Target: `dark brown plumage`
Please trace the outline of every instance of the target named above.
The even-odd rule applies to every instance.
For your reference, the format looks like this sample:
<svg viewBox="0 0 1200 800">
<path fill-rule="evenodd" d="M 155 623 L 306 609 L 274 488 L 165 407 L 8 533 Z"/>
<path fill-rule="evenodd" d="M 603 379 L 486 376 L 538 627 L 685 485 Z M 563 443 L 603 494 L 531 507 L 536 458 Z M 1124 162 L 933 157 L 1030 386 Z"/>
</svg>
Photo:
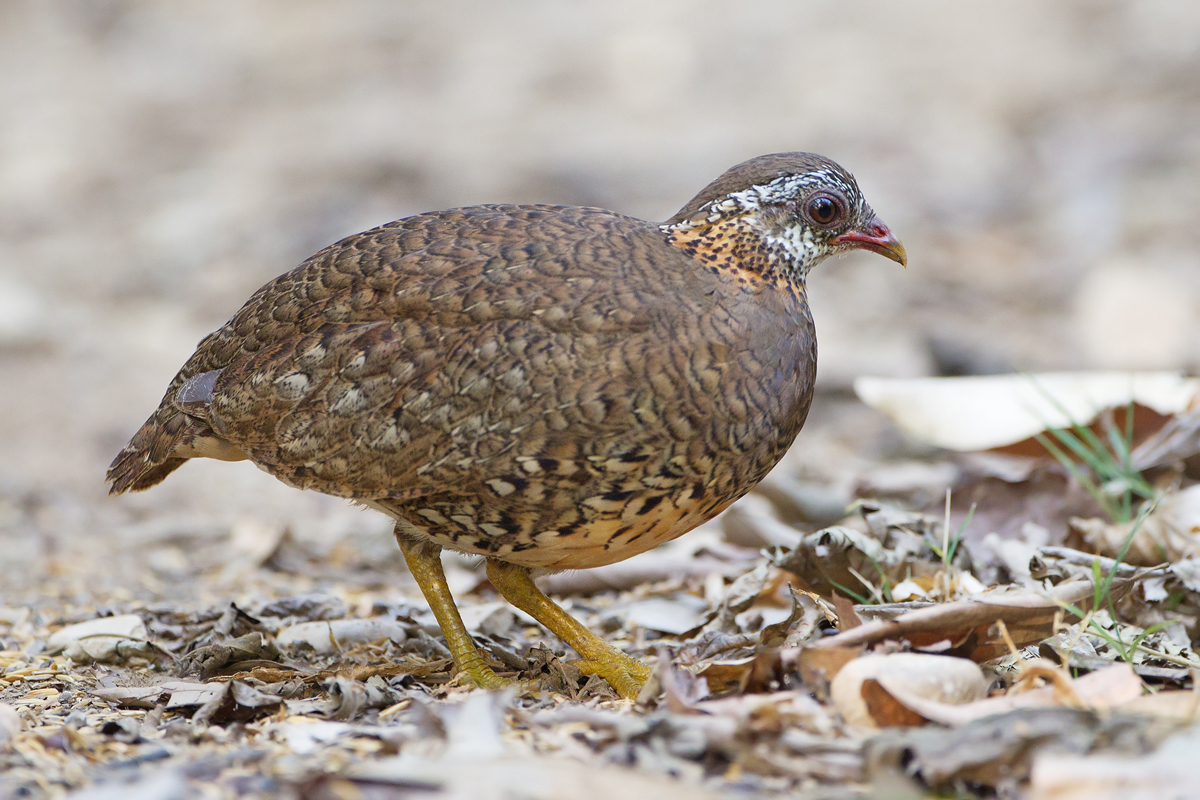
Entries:
<svg viewBox="0 0 1200 800">
<path fill-rule="evenodd" d="M 760 157 L 729 170 L 662 226 L 598 209 L 550 206 L 483 206 L 417 215 L 341 240 L 257 291 L 229 323 L 204 339 L 169 386 L 161 405 L 118 456 L 107 474 L 114 493 L 149 488 L 193 456 L 251 461 L 288 484 L 356 500 L 392 515 L 405 555 L 436 553 L 435 545 L 487 556 L 497 569 L 597 567 L 645 551 L 706 521 L 753 487 L 780 458 L 805 421 L 815 379 L 816 343 L 803 283 L 807 269 L 831 253 L 862 246 L 904 261 L 903 249 L 866 205 L 848 173 L 819 156 L 792 153 Z"/>
</svg>

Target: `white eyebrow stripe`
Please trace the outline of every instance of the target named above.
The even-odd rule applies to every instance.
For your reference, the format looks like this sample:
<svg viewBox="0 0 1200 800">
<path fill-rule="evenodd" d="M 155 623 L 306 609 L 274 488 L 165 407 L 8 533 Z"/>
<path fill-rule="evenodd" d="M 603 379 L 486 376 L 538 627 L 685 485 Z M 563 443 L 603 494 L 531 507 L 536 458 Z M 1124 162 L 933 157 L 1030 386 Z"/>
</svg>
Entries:
<svg viewBox="0 0 1200 800">
<path fill-rule="evenodd" d="M 736 208 L 748 211 L 769 205 L 786 203 L 803 193 L 806 188 L 829 187 L 839 190 L 858 212 L 864 209 L 863 199 L 856 187 L 837 172 L 825 169 L 800 174 L 785 175 L 765 184 L 757 184 L 713 201 L 703 210 L 710 216 L 721 215 Z"/>
</svg>

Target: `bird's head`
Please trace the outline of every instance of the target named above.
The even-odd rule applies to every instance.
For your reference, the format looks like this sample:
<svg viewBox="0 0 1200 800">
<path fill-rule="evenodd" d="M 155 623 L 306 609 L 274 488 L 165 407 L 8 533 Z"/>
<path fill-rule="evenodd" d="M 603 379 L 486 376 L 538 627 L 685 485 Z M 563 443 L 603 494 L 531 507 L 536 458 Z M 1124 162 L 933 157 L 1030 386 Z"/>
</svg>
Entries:
<svg viewBox="0 0 1200 800">
<path fill-rule="evenodd" d="M 718 268 L 722 266 L 780 271 L 793 279 L 803 280 L 809 269 L 828 256 L 856 249 L 870 250 L 906 266 L 905 248 L 867 204 L 852 175 L 837 164 L 816 154 L 783 153 L 763 156 L 736 165 L 710 184 L 661 227 L 673 243 Z"/>
</svg>

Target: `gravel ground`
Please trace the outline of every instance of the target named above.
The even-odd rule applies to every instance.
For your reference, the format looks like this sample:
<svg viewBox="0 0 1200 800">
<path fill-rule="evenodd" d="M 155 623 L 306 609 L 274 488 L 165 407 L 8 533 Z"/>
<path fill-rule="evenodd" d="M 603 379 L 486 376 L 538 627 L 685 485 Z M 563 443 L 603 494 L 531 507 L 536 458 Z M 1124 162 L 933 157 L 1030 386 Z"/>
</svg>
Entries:
<svg viewBox="0 0 1200 800">
<path fill-rule="evenodd" d="M 1013 2 L 989 6 L 930 0 L 841 4 L 771 0 L 740 7 L 703 0 L 638 3 L 310 1 L 6 0 L 0 7 L 0 570 L 11 651 L 36 638 L 36 625 L 18 635 L 20 609 L 33 608 L 45 626 L 161 602 L 196 609 L 326 589 L 354 604 L 416 597 L 381 517 L 330 498 L 288 490 L 246 464 L 191 463 L 150 494 L 107 499 L 103 468 L 160 399 L 160 392 L 200 338 L 227 318 L 256 287 L 337 238 L 414 212 L 485 202 L 547 202 L 596 205 L 663 220 L 727 166 L 760 153 L 800 149 L 826 153 L 854 171 L 871 203 L 909 248 L 908 271 L 866 255 L 825 264 L 809 283 L 821 341 L 820 389 L 813 416 L 781 470 L 843 495 L 879 464 L 923 454 L 847 391 L 858 374 L 905 376 L 1105 367 L 1197 369 L 1200 348 L 1200 6 L 1187 2 Z M 265 570 L 257 553 L 285 532 L 304 568 Z M 470 588 L 474 573 L 462 567 L 457 588 Z"/>
</svg>

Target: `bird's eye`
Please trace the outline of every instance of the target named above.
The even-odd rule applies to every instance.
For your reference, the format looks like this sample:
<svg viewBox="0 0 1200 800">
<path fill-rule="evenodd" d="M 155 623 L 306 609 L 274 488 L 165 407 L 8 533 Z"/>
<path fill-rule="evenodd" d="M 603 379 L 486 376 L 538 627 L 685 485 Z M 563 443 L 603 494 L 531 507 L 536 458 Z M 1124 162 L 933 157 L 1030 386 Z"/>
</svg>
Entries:
<svg viewBox="0 0 1200 800">
<path fill-rule="evenodd" d="M 827 195 L 818 195 L 808 200 L 807 209 L 808 216 L 815 222 L 821 225 L 829 225 L 835 222 L 841 214 L 841 207 L 837 200 Z"/>
</svg>

